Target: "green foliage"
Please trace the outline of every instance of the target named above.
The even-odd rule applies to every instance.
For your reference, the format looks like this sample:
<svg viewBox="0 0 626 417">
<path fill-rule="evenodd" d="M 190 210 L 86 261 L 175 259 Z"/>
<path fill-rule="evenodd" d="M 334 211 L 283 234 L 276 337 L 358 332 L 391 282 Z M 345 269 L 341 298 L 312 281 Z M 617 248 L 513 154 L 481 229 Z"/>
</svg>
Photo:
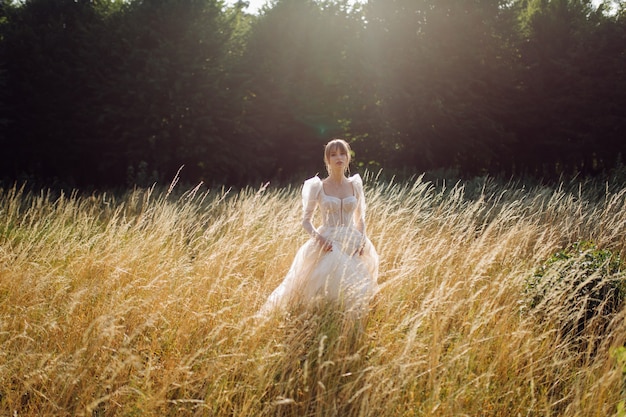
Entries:
<svg viewBox="0 0 626 417">
<path fill-rule="evenodd" d="M 352 99 L 347 88 L 353 73 L 353 59 L 350 48 L 357 36 L 358 17 L 340 4 L 308 1 L 280 0 L 253 23 L 246 50 L 235 71 L 246 74 L 245 111 L 242 121 L 250 130 L 250 138 L 255 143 L 262 143 L 269 173 L 308 174 L 323 169 L 320 149 L 331 137 L 345 134 L 343 120 L 350 118 Z"/>
<path fill-rule="evenodd" d="M 227 93 L 227 76 L 221 64 L 226 58 L 230 30 L 215 1 L 163 1 L 159 2 L 135 2 L 130 4 L 128 10 L 110 25 L 115 34 L 115 46 L 108 55 L 107 61 L 116 62 L 115 66 L 104 69 L 105 86 L 93 88 L 101 91 L 96 108 L 105 110 L 96 119 L 104 141 L 126 149 L 115 171 L 119 171 L 146 161 L 150 171 L 157 171 L 161 180 L 171 177 L 182 164 L 194 177 L 215 176 L 225 177 L 225 171 L 236 171 L 232 164 L 235 158 L 224 159 L 232 151 L 225 146 L 224 130 L 232 130 L 228 114 L 232 112 L 232 102 Z"/>
<path fill-rule="evenodd" d="M 245 167 L 246 148 L 237 134 L 238 98 L 231 87 L 233 83 L 225 65 L 241 46 L 229 40 L 235 29 L 234 19 L 221 9 L 221 2 L 215 0 L 104 2 L 88 2 L 32 0 L 12 9 L 7 34 L 5 57 L 10 64 L 9 77 L 12 123 L 10 134 L 14 140 L 8 154 L 19 165 L 19 169 L 46 178 L 57 176 L 89 184 L 124 184 L 128 170 L 144 163 L 161 181 L 171 179 L 182 164 L 193 180 L 203 179 L 208 182 L 234 182 Z"/>
<path fill-rule="evenodd" d="M 513 139 L 504 126 L 505 115 L 514 110 L 510 100 L 515 90 L 513 51 L 506 47 L 513 34 L 510 11 L 505 2 L 492 0 L 474 1 L 425 1 L 395 1 L 392 8 L 387 1 L 370 1 L 365 11 L 365 19 L 370 23 L 364 32 L 363 55 L 369 59 L 366 70 L 370 75 L 370 83 L 377 88 L 369 93 L 362 128 L 368 136 L 384 138 L 383 151 L 390 156 L 388 163 L 401 166 L 417 166 L 423 169 L 443 167 L 458 167 L 469 173 L 477 173 L 492 164 Z"/>
<path fill-rule="evenodd" d="M 7 112 L 6 82 L 7 74 L 5 60 L 0 59 L 0 146 L 4 146 L 5 134 L 5 130 L 8 120 L 6 116 Z M 5 12 L 5 6 L 2 2 L 0 5 L 0 50 L 4 45 L 4 41 L 3 43 L 5 29 L 7 22 L 7 18 Z"/>
<path fill-rule="evenodd" d="M 0 146 L 2 146 L 5 140 L 5 130 L 9 120 L 5 117 L 6 111 L 6 99 L 5 95 L 6 87 L 6 71 L 0 66 Z"/>
<path fill-rule="evenodd" d="M 608 18 L 601 9 L 595 10 L 590 1 L 553 0 L 521 1 L 518 17 L 522 39 L 519 45 L 519 82 L 520 88 L 517 101 L 519 117 L 512 121 L 512 128 L 523 141 L 513 148 L 514 163 L 540 175 L 568 174 L 575 173 L 593 174 L 612 165 L 615 161 L 615 154 L 623 149 L 619 144 L 623 135 L 614 129 L 622 119 L 615 105 L 625 99 L 624 54 L 624 21 Z"/>
<path fill-rule="evenodd" d="M 607 249 L 598 248 L 592 241 L 579 241 L 555 253 L 541 265 L 527 281 L 526 293 L 531 310 L 543 318 L 556 323 L 564 336 L 582 336 L 585 332 L 593 334 L 601 335 L 610 320 L 621 308 L 626 294 L 626 278 L 622 270 L 620 256 Z"/>
<path fill-rule="evenodd" d="M 411 174 L 435 169 L 454 169 L 467 176 L 487 174 L 529 174 L 549 179 L 573 173 L 596 174 L 610 172 L 626 153 L 624 134 L 626 23 L 621 2 L 612 14 L 586 0 L 372 0 L 352 8 L 346 0 L 277 0 L 268 3 L 257 17 L 244 13 L 241 6 L 225 7 L 222 0 L 97 1 L 31 0 L 0 3 L 0 102 L 0 123 L 3 152 L 0 156 L 0 176 L 14 179 L 24 175 L 50 181 L 56 178 L 77 185 L 122 185 L 140 165 L 161 181 L 168 180 L 184 164 L 184 180 L 242 184 L 275 178 L 288 179 L 324 170 L 319 149 L 330 137 L 343 136 L 355 143 L 357 166 Z"/>
</svg>

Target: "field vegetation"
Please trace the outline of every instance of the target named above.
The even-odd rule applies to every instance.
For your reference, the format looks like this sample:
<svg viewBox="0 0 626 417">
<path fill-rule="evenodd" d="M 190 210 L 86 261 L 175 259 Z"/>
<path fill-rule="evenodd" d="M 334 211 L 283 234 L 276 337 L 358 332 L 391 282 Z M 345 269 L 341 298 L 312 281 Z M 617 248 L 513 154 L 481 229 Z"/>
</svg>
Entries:
<svg viewBox="0 0 626 417">
<path fill-rule="evenodd" d="M 623 305 L 621 260 L 626 253 L 626 189 L 615 183 L 569 182 L 559 186 L 529 185 L 481 178 L 461 183 L 430 182 L 423 177 L 400 183 L 365 175 L 369 235 L 381 255 L 380 289 L 367 316 L 358 321 L 343 314 L 340 306 L 294 307 L 289 313 L 258 320 L 254 315 L 287 271 L 299 245 L 308 237 L 300 228 L 300 187 L 257 186 L 240 190 L 189 188 L 173 183 L 169 188 L 139 188 L 122 193 L 66 194 L 17 186 L 0 189 L 0 415 L 26 416 L 623 416 L 626 326 Z M 592 289 L 601 286 L 614 302 L 604 303 Z"/>
</svg>

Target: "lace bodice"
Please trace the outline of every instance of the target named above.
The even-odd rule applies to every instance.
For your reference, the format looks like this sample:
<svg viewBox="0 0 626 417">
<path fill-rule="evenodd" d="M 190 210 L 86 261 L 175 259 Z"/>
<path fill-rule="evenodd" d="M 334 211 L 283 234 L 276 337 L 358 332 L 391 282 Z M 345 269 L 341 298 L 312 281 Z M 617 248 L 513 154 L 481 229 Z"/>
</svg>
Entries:
<svg viewBox="0 0 626 417">
<path fill-rule="evenodd" d="M 326 195 L 322 186 L 320 193 L 319 204 L 322 212 L 323 226 L 329 227 L 348 226 L 354 226 L 354 221 L 353 217 L 356 210 L 358 201 L 355 195 L 349 196 L 342 199 L 337 197 Z"/>
<path fill-rule="evenodd" d="M 303 226 L 309 234 L 313 234 L 317 231 L 313 225 L 312 220 L 315 209 L 319 206 L 321 210 L 322 218 L 322 227 L 326 228 L 343 226 L 348 227 L 356 227 L 363 235 L 365 231 L 365 206 L 362 181 L 360 176 L 357 174 L 347 179 L 352 185 L 355 194 L 342 199 L 337 197 L 327 195 L 324 191 L 321 179 L 317 176 L 305 181 L 302 194 L 303 196 Z"/>
</svg>

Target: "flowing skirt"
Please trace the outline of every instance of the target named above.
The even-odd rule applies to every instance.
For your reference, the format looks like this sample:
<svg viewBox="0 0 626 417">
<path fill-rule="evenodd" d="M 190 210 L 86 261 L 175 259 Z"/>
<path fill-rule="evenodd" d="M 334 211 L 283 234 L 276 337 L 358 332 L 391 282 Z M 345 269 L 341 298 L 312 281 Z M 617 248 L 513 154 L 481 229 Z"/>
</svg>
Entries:
<svg viewBox="0 0 626 417">
<path fill-rule="evenodd" d="M 332 251 L 325 252 L 319 243 L 312 239 L 308 240 L 298 251 L 288 272 L 281 284 L 273 291 L 258 314 L 264 315 L 277 308 L 284 308 L 293 303 L 309 303 L 320 299 L 341 303 L 346 310 L 362 310 L 366 308 L 370 299 L 377 291 L 378 266 L 379 262 L 378 255 L 372 243 L 366 238 L 362 253 L 358 254 L 363 235 L 353 227 L 320 227 L 319 234 L 332 241 Z"/>
</svg>

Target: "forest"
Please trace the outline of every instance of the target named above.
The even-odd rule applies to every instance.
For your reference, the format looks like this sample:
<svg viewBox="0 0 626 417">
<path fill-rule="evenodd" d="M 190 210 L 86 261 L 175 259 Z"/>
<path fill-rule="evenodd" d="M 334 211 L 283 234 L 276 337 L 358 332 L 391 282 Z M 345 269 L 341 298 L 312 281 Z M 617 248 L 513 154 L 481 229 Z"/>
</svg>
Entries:
<svg viewBox="0 0 626 417">
<path fill-rule="evenodd" d="M 0 182 L 27 181 L 76 187 L 122 187 L 170 181 L 179 170 L 183 181 L 240 186 L 268 181 L 284 182 L 323 171 L 322 147 L 331 137 L 345 137 L 355 149 L 355 169 L 409 176 L 435 170 L 451 170 L 462 176 L 528 176 L 547 180 L 576 175 L 595 177 L 606 175 L 623 166 L 626 146 L 626 3 L 622 1 L 558 0 L 372 0 L 355 6 L 344 0 L 273 0 L 256 15 L 245 13 L 243 1 L 232 7 L 219 0 L 12 0 L 0 2 Z"/>
</svg>

